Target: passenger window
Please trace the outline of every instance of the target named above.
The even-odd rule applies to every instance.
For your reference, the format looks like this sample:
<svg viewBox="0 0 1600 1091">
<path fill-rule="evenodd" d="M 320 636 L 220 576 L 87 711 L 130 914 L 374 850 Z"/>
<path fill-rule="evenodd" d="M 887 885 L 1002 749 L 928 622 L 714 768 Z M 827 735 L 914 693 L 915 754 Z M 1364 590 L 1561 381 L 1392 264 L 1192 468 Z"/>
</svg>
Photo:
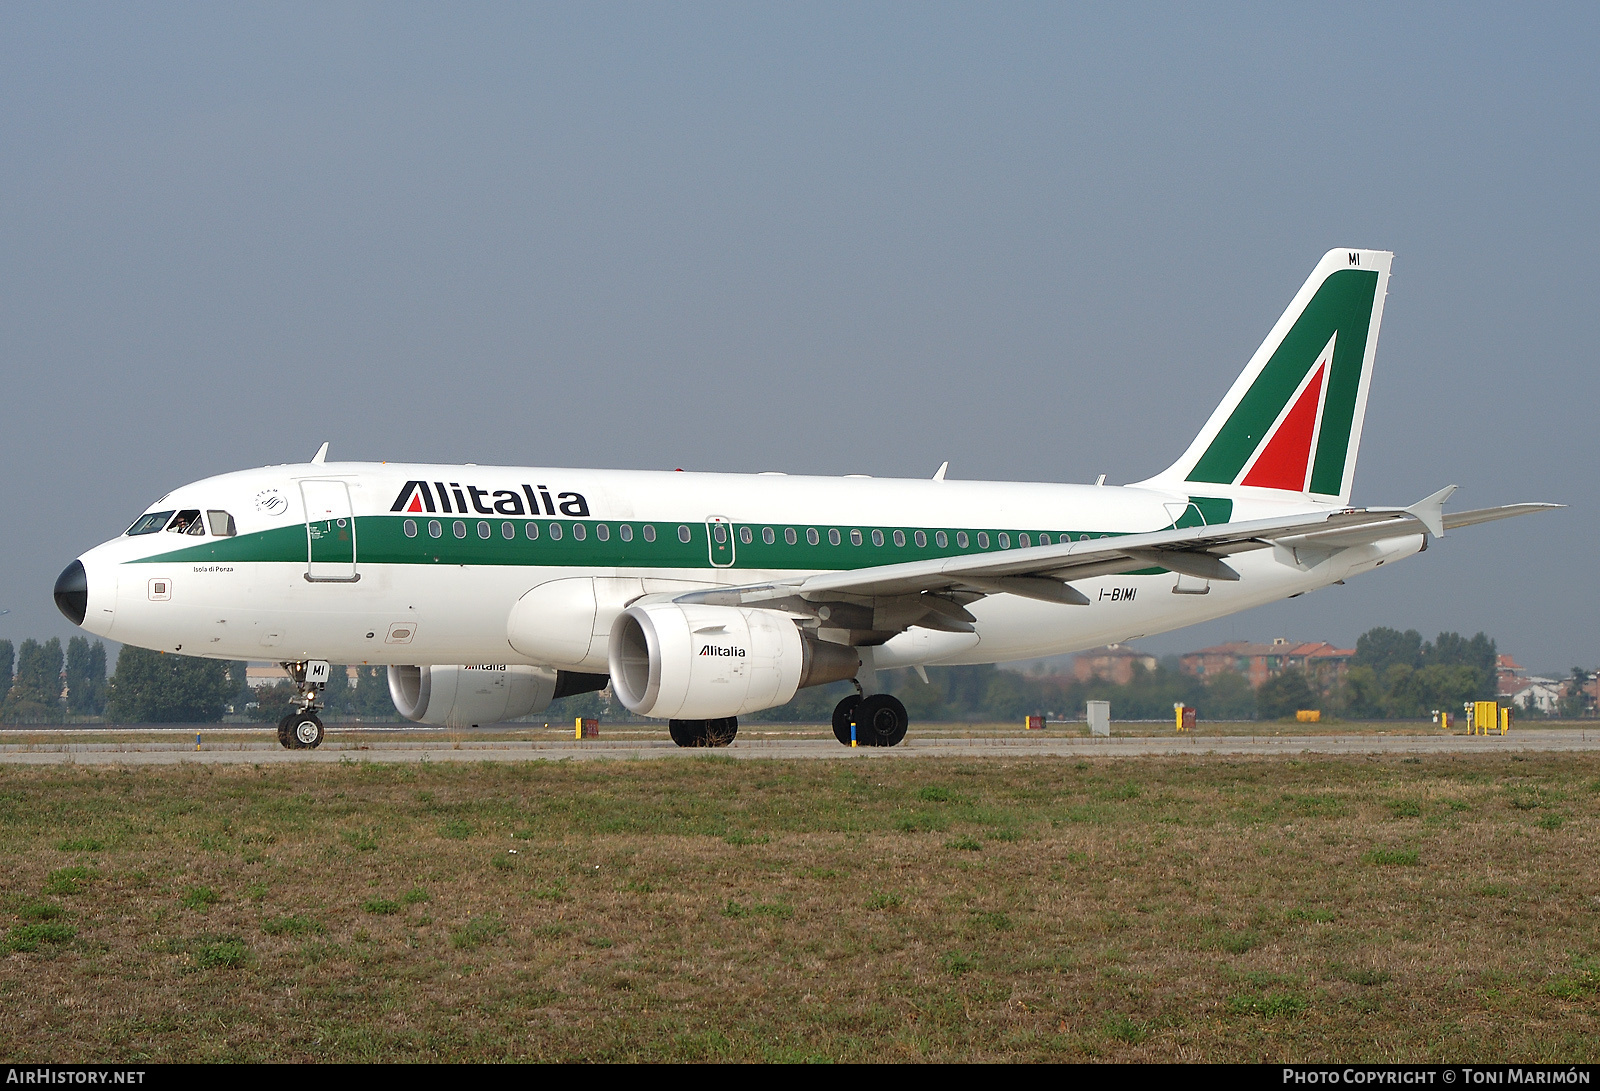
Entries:
<svg viewBox="0 0 1600 1091">
<path fill-rule="evenodd" d="M 200 511 L 196 509 L 181 510 L 167 527 L 167 532 L 178 534 L 190 534 L 203 533 L 203 526 L 200 522 Z"/>
<path fill-rule="evenodd" d="M 223 537 L 235 536 L 236 532 L 234 520 L 229 512 L 217 510 L 208 510 L 206 514 L 211 532 L 214 536 Z"/>
<path fill-rule="evenodd" d="M 619 526 L 619 538 L 624 542 L 631 542 L 633 535 L 633 531 L 631 525 L 627 524 L 623 524 Z"/>
<path fill-rule="evenodd" d="M 861 546 L 863 543 L 863 536 L 861 530 L 857 529 L 852 529 L 850 533 L 851 544 L 855 546 Z"/>
<path fill-rule="evenodd" d="M 131 526 L 126 533 L 130 536 L 142 535 L 159 532 L 173 515 L 173 510 L 145 514 Z"/>
<path fill-rule="evenodd" d="M 876 529 L 871 532 L 871 536 L 874 546 L 882 546 L 884 543 L 884 536 L 882 531 Z"/>
<path fill-rule="evenodd" d="M 436 539 L 441 537 L 442 531 L 442 527 L 440 521 L 436 520 L 430 520 L 428 524 L 428 532 L 431 537 Z"/>
<path fill-rule="evenodd" d="M 977 537 L 979 548 L 986 549 L 989 547 L 989 538 L 987 532 L 978 532 Z"/>
<path fill-rule="evenodd" d="M 509 521 L 501 523 L 501 529 L 502 537 L 507 540 L 511 540 L 515 538 L 516 534 L 516 529 L 514 524 Z"/>
<path fill-rule="evenodd" d="M 896 547 L 904 547 L 906 540 L 904 532 L 896 529 L 893 533 L 893 540 Z"/>
<path fill-rule="evenodd" d="M 1010 549 L 1010 538 L 1008 532 L 999 532 L 997 538 L 1000 549 Z"/>
<path fill-rule="evenodd" d="M 580 541 L 585 540 L 586 536 L 585 524 L 578 522 L 572 525 L 572 532 L 574 539 Z"/>
<path fill-rule="evenodd" d="M 1025 548 L 1031 545 L 1030 535 L 1024 532 L 1018 535 L 1018 542 L 1019 546 Z"/>
<path fill-rule="evenodd" d="M 403 532 L 407 538 L 413 538 L 417 536 L 418 530 L 416 521 L 411 519 L 406 519 L 403 523 Z"/>
<path fill-rule="evenodd" d="M 656 532 L 654 526 L 650 524 L 646 524 L 641 531 L 644 541 L 648 543 L 653 543 L 656 538 Z"/>
<path fill-rule="evenodd" d="M 765 544 L 771 545 L 775 543 L 775 532 L 771 527 L 762 529 L 762 539 Z"/>
<path fill-rule="evenodd" d="M 550 523 L 548 529 L 549 537 L 553 540 L 560 540 L 562 536 L 562 529 L 560 524 L 556 523 Z"/>
<path fill-rule="evenodd" d="M 452 530 L 454 535 L 457 539 L 465 539 L 467 532 L 466 526 L 464 521 L 457 520 L 453 522 Z"/>
<path fill-rule="evenodd" d="M 688 525 L 680 525 L 678 529 L 678 537 L 681 543 L 689 543 L 691 538 L 691 533 Z"/>
<path fill-rule="evenodd" d="M 609 539 L 609 527 L 605 524 L 601 523 L 595 525 L 595 535 L 598 541 L 605 541 Z"/>
<path fill-rule="evenodd" d="M 922 548 L 926 547 L 927 543 L 927 537 L 924 531 L 919 530 L 914 533 L 914 541 L 917 547 Z"/>
<path fill-rule="evenodd" d="M 935 543 L 938 548 L 946 548 L 948 545 L 948 538 L 946 532 L 938 530 L 935 534 Z"/>
<path fill-rule="evenodd" d="M 1039 536 L 1039 545 L 1051 545 L 1051 537 L 1049 533 L 1041 533 Z"/>
<path fill-rule="evenodd" d="M 831 528 L 828 533 L 828 539 L 831 545 L 836 546 L 840 545 L 841 541 L 840 531 L 836 528 Z M 858 536 L 860 532 L 856 532 Z"/>
<path fill-rule="evenodd" d="M 479 521 L 477 527 L 477 532 L 480 539 L 486 540 L 491 537 L 492 529 L 488 521 Z"/>
<path fill-rule="evenodd" d="M 956 537 L 957 544 L 959 548 L 967 548 L 969 544 L 969 539 L 968 534 L 964 531 L 958 531 Z"/>
<path fill-rule="evenodd" d="M 795 528 L 785 528 L 784 535 L 786 544 L 791 545 L 797 544 L 797 534 Z"/>
<path fill-rule="evenodd" d="M 806 532 L 806 539 L 809 545 L 815 546 L 819 544 L 819 533 L 816 528 L 808 528 Z"/>
<path fill-rule="evenodd" d="M 741 543 L 748 545 L 752 543 L 752 532 L 750 527 L 744 526 L 739 529 L 739 536 Z"/>
<path fill-rule="evenodd" d="M 539 536 L 539 531 L 536 522 L 530 520 L 524 524 L 524 534 L 529 541 L 537 540 Z"/>
</svg>

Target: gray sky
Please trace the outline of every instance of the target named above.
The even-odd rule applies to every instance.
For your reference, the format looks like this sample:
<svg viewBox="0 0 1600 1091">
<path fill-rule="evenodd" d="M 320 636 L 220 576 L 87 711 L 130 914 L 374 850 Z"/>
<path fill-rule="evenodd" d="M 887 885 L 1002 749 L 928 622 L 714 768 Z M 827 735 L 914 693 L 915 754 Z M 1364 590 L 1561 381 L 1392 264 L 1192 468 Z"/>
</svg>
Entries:
<svg viewBox="0 0 1600 1091">
<path fill-rule="evenodd" d="M 338 458 L 925 476 L 949 458 L 951 477 L 1126 482 L 1156 472 L 1183 450 L 1323 251 L 1341 245 L 1397 252 L 1356 482 L 1357 502 L 1407 503 L 1456 482 L 1458 507 L 1553 499 L 1571 510 L 1454 533 L 1423 556 L 1341 587 L 1144 643 L 1159 653 L 1235 637 L 1350 640 L 1372 625 L 1488 632 L 1525 664 L 1553 669 L 1600 660 L 1595 590 L 1600 119 L 1600 9 L 1590 6 L 1046 6 L 318 5 L 3 5 L 0 13 L 0 449 L 5 459 L 0 639 L 69 634 L 49 595 L 58 570 L 174 485 L 222 471 L 307 458 L 325 438 Z"/>
</svg>

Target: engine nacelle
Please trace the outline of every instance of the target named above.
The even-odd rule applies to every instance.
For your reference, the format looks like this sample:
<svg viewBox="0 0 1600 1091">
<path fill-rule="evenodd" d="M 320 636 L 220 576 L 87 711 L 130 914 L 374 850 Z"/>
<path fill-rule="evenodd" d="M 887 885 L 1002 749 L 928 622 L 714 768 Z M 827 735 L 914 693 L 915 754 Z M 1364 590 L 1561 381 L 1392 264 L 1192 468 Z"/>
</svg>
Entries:
<svg viewBox="0 0 1600 1091">
<path fill-rule="evenodd" d="M 609 680 L 603 675 L 579 674 L 523 665 L 435 665 L 427 666 L 390 666 L 387 671 L 391 696 L 397 710 L 408 720 L 439 726 L 462 727 L 503 722 L 542 711 L 556 698 L 603 689 Z"/>
<path fill-rule="evenodd" d="M 632 606 L 615 620 L 609 638 L 609 663 L 614 692 L 629 709 L 641 715 L 661 718 L 708 719 L 734 716 L 787 703 L 799 688 L 856 676 L 861 656 L 851 647 L 812 640 L 784 613 L 767 610 L 668 602 Z"/>
</svg>

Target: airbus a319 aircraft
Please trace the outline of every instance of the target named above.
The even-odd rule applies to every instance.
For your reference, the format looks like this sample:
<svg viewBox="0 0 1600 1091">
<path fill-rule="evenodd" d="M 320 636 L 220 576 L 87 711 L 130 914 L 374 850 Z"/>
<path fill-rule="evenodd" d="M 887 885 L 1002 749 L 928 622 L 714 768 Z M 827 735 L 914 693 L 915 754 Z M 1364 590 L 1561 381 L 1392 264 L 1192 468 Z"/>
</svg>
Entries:
<svg viewBox="0 0 1600 1091">
<path fill-rule="evenodd" d="M 727 745 L 741 715 L 789 702 L 800 688 L 853 679 L 856 691 L 838 704 L 832 720 L 840 742 L 893 747 L 908 731 L 905 706 L 874 683 L 884 668 L 990 663 L 1057 654 L 1169 630 L 1331 585 L 1422 551 L 1446 530 L 1557 506 L 1531 503 L 1445 514 L 1451 486 L 1405 508 L 1349 506 L 1392 254 L 1342 248 L 1324 256 L 1188 449 L 1168 470 L 1129 486 L 979 482 L 922 480 L 325 462 L 326 445 L 310 463 L 233 472 L 180 487 L 157 501 L 121 536 L 87 551 L 59 576 L 54 599 L 69 620 L 100 636 L 141 647 L 196 656 L 280 661 L 300 692 L 299 711 L 278 724 L 286 748 L 317 747 L 325 732 L 316 713 L 329 662 L 386 664 L 395 707 L 413 722 L 461 727 L 505 721 L 542 711 L 553 699 L 606 687 L 634 714 L 664 719 L 679 746 Z"/>
</svg>

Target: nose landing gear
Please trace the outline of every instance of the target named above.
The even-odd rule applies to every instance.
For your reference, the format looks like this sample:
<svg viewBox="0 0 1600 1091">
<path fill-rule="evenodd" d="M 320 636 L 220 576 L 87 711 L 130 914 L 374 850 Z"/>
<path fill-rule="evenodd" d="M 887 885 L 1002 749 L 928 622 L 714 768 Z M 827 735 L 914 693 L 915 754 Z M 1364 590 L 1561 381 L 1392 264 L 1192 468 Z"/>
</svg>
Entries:
<svg viewBox="0 0 1600 1091">
<path fill-rule="evenodd" d="M 323 725 L 316 712 L 320 706 L 320 696 L 328 681 L 330 665 L 325 661 L 285 661 L 281 665 L 294 683 L 299 694 L 297 698 L 298 711 L 278 721 L 278 740 L 285 749 L 313 749 L 320 746 L 325 734 Z"/>
</svg>

